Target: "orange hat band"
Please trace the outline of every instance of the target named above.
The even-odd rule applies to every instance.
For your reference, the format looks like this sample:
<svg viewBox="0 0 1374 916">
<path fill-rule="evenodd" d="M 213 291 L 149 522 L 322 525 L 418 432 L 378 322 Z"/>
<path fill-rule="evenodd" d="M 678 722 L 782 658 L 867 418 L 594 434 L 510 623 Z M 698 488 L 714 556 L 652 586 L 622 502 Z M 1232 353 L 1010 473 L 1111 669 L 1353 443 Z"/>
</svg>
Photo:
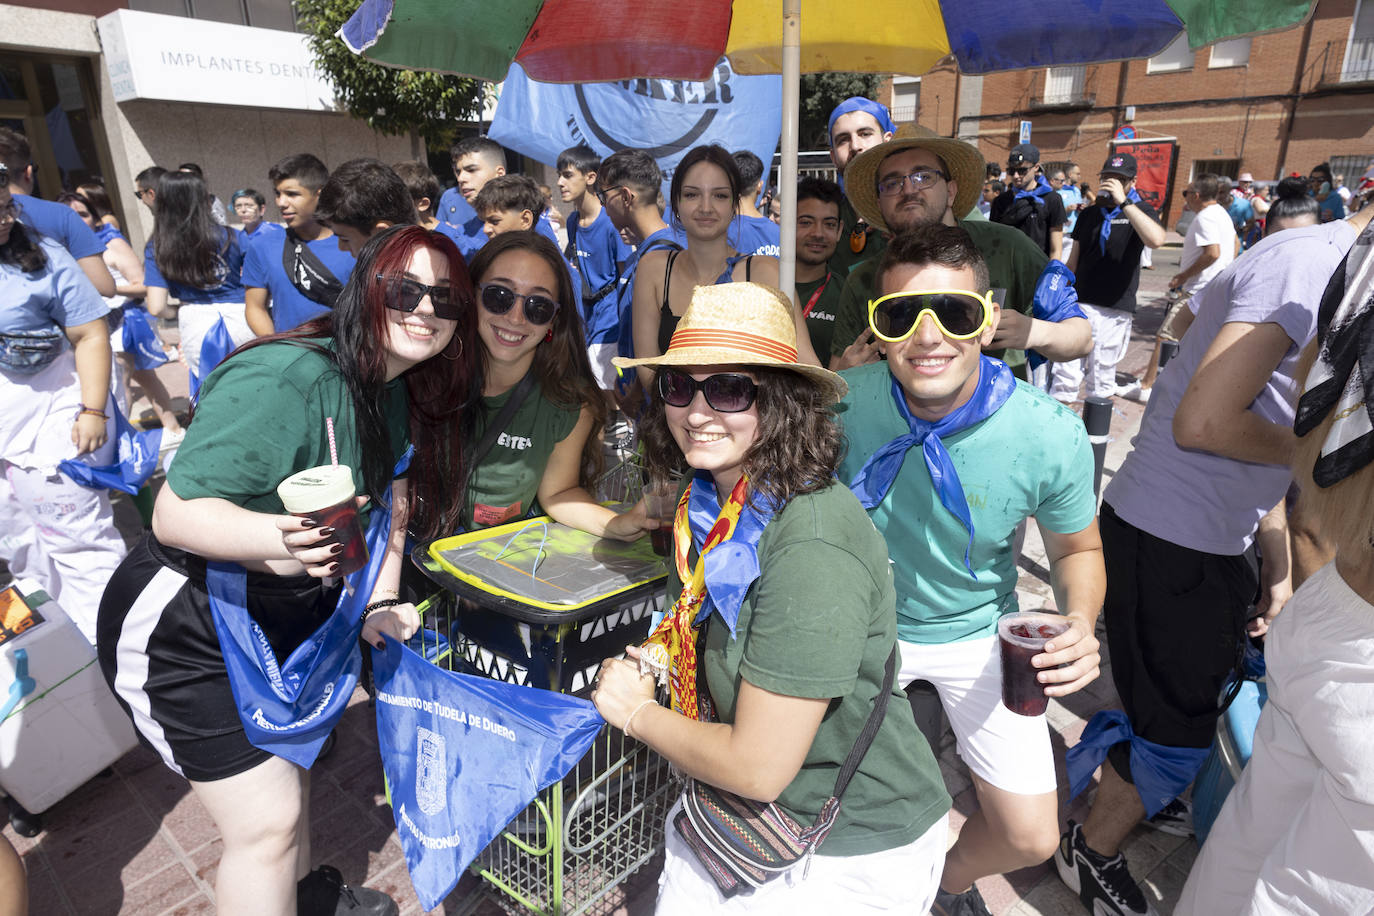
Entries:
<svg viewBox="0 0 1374 916">
<path fill-rule="evenodd" d="M 699 328 L 680 328 L 671 336 L 669 351 L 695 347 L 732 349 L 782 362 L 794 363 L 798 360 L 796 348 L 767 337 L 723 329 Z"/>
</svg>

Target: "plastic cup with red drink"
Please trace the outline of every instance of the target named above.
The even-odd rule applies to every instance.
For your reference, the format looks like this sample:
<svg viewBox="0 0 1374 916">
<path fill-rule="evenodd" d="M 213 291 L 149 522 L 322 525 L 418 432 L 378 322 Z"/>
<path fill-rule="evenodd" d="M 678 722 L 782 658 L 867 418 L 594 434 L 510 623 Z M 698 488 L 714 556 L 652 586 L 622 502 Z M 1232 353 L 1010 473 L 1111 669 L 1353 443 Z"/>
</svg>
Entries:
<svg viewBox="0 0 1374 916">
<path fill-rule="evenodd" d="M 1037 680 L 1038 669 L 1032 665 L 1031 659 L 1043 652 L 1047 641 L 1067 631 L 1070 622 L 1060 614 L 1041 612 L 1020 612 L 1003 616 L 998 623 L 1002 665 L 1002 697 L 1004 705 L 1014 713 L 1025 716 L 1038 716 L 1046 711 L 1048 699 L 1044 692 L 1044 685 Z"/>
<path fill-rule="evenodd" d="M 658 527 L 650 530 L 651 544 L 656 555 L 665 556 L 670 555 L 672 547 L 674 518 L 682 481 L 675 479 L 652 481 L 644 490 L 646 513 L 649 518 L 658 520 Z"/>
<path fill-rule="evenodd" d="M 299 471 L 284 480 L 277 486 L 277 492 L 287 513 L 312 520 L 318 529 L 333 529 L 321 544 L 337 544 L 343 547 L 337 558 L 337 576 L 347 576 L 364 567 L 368 561 L 368 550 L 357 512 L 356 495 L 352 470 L 347 465 L 327 465 Z"/>
</svg>

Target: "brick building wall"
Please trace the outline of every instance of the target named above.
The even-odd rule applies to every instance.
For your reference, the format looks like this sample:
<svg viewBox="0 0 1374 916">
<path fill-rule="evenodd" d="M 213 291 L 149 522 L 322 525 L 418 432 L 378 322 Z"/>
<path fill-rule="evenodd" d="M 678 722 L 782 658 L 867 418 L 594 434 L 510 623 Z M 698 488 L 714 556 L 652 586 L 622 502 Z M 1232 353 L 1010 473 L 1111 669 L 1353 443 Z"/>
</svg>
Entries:
<svg viewBox="0 0 1374 916">
<path fill-rule="evenodd" d="M 1253 37 L 1247 62 L 1238 66 L 1212 66 L 1212 50 L 1206 47 L 1193 53 L 1191 68 L 1151 73 L 1146 59 L 1086 66 L 1079 100 L 1063 107 L 1045 104 L 1047 71 L 1040 69 L 973 77 L 961 75 L 949 62 L 922 76 L 917 122 L 946 136 L 960 136 L 977 144 L 987 161 L 1002 163 L 1017 141 L 1020 120 L 1032 121 L 1032 138 L 1046 162 L 1073 160 L 1082 166 L 1085 179 L 1095 185 L 1096 170 L 1107 157 L 1111 139 L 1123 122 L 1127 105 L 1135 108 L 1134 126 L 1140 138 L 1175 137 L 1179 146 L 1172 193 L 1165 216 L 1172 226 L 1183 212 L 1181 191 L 1199 164 L 1236 160 L 1231 177 L 1248 170 L 1259 180 L 1275 179 L 1293 172 L 1308 173 L 1315 164 L 1339 156 L 1374 161 L 1374 82 L 1340 83 L 1341 68 L 1357 0 L 1320 0 L 1309 22 L 1300 28 Z M 1357 180 L 1365 165 L 1346 177 L 1348 186 Z"/>
</svg>

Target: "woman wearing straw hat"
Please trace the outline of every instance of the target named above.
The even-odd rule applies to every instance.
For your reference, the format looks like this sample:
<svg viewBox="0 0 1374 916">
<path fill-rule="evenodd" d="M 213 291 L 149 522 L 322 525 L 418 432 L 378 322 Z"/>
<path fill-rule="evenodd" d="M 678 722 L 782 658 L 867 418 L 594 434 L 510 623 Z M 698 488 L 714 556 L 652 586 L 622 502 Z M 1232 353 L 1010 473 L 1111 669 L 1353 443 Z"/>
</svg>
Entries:
<svg viewBox="0 0 1374 916">
<path fill-rule="evenodd" d="M 676 510 L 669 594 L 682 594 L 643 648 L 603 663 L 592 699 L 609 722 L 654 748 L 694 780 L 682 802 L 715 794 L 771 805 L 803 828 L 817 824 L 829 798 L 840 795 L 839 814 L 808 864 L 742 894 L 724 891 L 677 825 L 681 804 L 670 814 L 659 914 L 731 911 L 810 913 L 869 911 L 915 913 L 928 909 L 943 863 L 949 801 L 932 755 L 889 676 L 895 641 L 894 593 L 886 546 L 854 496 L 833 479 L 843 441 L 829 409 L 846 390 L 844 381 L 828 370 L 798 363 L 792 308 L 779 291 L 750 282 L 698 287 L 663 356 L 615 360 L 620 367 L 646 367 L 655 373 L 641 432 L 650 473 L 662 477 L 687 470 L 693 474 Z M 653 673 L 670 673 L 672 709 L 656 703 Z M 855 753 L 859 764 L 847 788 L 838 775 Z M 666 659 L 666 670 L 641 674 L 641 662 Z"/>
<path fill-rule="evenodd" d="M 477 378 L 472 296 L 465 263 L 450 239 L 415 227 L 397 227 L 371 238 L 331 312 L 293 331 L 263 339 L 229 356 L 206 380 L 192 425 L 156 502 L 152 529 L 114 574 L 101 602 L 97 650 L 104 675 L 147 743 L 189 784 L 225 840 L 216 880 L 216 904 L 221 914 L 396 914 L 396 903 L 380 892 L 343 885 L 336 868 L 312 868 L 309 838 L 310 767 L 356 685 L 359 634 L 374 645 L 386 634 L 405 640 L 419 626 L 415 609 L 397 598 L 406 529 L 435 538 L 456 524 L 461 494 L 447 482 L 463 479 L 462 453 L 452 446 Z M 299 471 L 342 464 L 344 499 L 358 493 L 358 517 L 368 532 L 370 558 L 342 584 L 348 550 L 333 537 L 333 524 L 286 513 L 277 485 Z M 299 683 L 296 697 L 280 696 Z"/>
</svg>

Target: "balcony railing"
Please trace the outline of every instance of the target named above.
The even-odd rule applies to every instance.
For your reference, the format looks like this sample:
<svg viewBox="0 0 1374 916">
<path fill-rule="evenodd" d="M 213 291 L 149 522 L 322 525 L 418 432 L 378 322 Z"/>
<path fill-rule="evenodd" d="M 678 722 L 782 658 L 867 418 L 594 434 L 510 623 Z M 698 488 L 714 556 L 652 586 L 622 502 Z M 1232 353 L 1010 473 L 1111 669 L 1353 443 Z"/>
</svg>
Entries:
<svg viewBox="0 0 1374 916">
<path fill-rule="evenodd" d="M 1332 86 L 1374 82 L 1374 38 L 1351 39 L 1347 42 L 1339 41 L 1327 42 L 1321 57 L 1320 86 Z"/>
<path fill-rule="evenodd" d="M 1090 108 L 1095 104 L 1095 93 L 1085 92 L 1086 66 L 1054 67 L 1034 73 L 1029 94 L 1029 108 L 1033 110 L 1068 110 Z"/>
</svg>

